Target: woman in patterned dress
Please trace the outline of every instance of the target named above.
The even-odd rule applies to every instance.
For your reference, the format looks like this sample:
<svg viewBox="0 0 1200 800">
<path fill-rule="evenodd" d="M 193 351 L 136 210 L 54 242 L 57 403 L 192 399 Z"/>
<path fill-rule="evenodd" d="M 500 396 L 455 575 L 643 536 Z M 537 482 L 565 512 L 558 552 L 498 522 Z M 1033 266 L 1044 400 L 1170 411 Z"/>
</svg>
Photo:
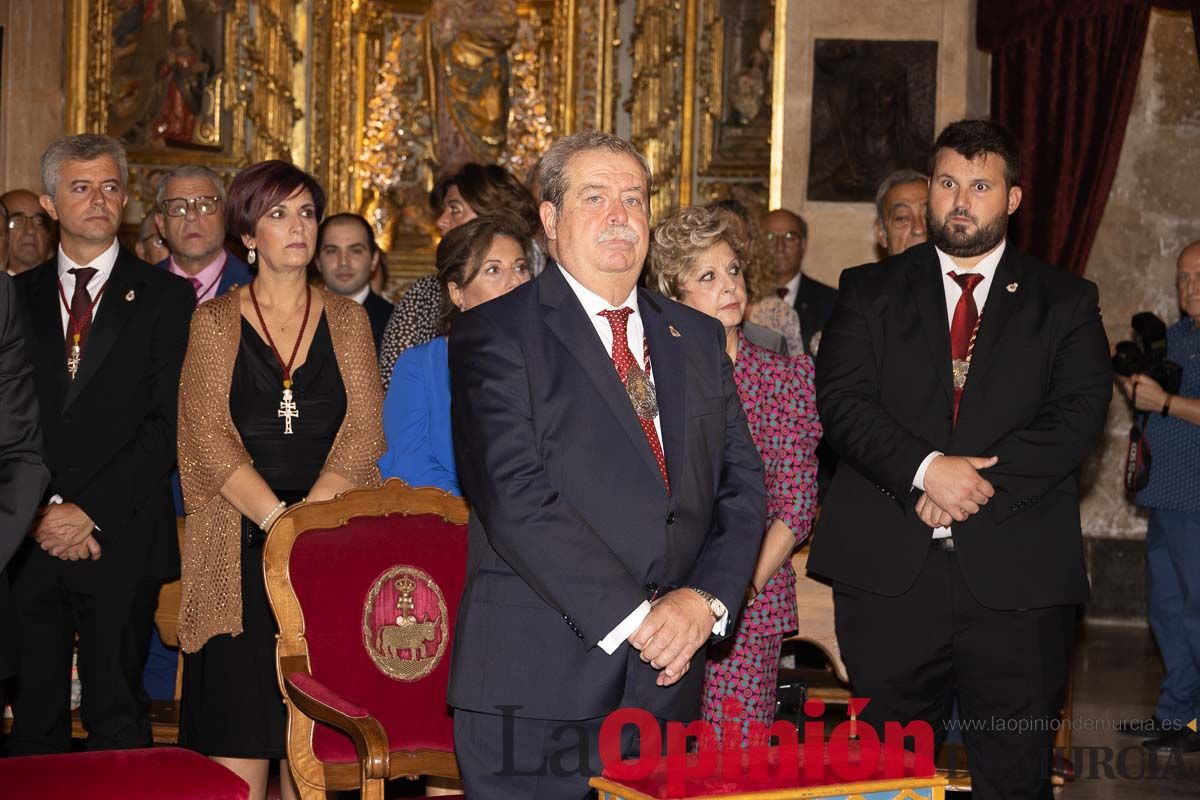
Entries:
<svg viewBox="0 0 1200 800">
<path fill-rule="evenodd" d="M 783 356 L 750 343 L 740 331 L 747 304 L 746 243 L 736 217 L 721 208 L 683 208 L 654 229 L 648 260 L 648 285 L 663 294 L 719 319 L 726 328 L 727 352 L 734 365 L 734 377 L 754 442 L 764 463 L 768 497 L 768 525 L 735 634 L 710 650 L 705 676 L 704 717 L 720 734 L 727 721 L 727 699 L 735 699 L 742 708 L 730 722 L 740 723 L 743 748 L 749 744 L 749 723 L 756 720 L 769 728 L 774 718 L 776 684 L 782 638 L 797 627 L 795 573 L 789 560 L 794 549 L 808 535 L 816 512 L 816 448 L 822 432 L 816 409 L 813 363 L 807 355 Z"/>
</svg>

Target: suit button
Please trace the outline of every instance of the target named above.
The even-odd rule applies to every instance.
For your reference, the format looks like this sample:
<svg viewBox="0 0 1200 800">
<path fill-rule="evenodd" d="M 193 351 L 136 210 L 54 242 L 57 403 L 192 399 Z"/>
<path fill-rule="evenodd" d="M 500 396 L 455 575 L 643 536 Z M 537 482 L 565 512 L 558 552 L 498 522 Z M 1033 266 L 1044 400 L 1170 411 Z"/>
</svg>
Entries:
<svg viewBox="0 0 1200 800">
<path fill-rule="evenodd" d="M 666 525 L 673 525 L 675 521 L 676 517 L 674 511 L 669 512 L 666 518 Z"/>
</svg>

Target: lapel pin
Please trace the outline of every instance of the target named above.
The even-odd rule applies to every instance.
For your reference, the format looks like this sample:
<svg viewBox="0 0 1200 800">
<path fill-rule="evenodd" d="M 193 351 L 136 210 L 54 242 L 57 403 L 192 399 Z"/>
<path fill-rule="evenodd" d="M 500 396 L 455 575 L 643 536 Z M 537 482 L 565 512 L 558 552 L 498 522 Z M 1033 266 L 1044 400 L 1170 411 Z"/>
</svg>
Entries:
<svg viewBox="0 0 1200 800">
<path fill-rule="evenodd" d="M 1006 285 L 1006 290 L 1010 293 L 1014 293 L 1017 291 L 1019 284 L 1015 282 Z"/>
<path fill-rule="evenodd" d="M 135 296 L 135 291 L 130 289 L 125 296 L 125 301 L 130 302 L 134 300 L 136 295 Z"/>
<path fill-rule="evenodd" d="M 681 338 L 680 332 L 672 325 L 668 325 L 668 328 L 671 335 L 676 338 Z"/>
</svg>

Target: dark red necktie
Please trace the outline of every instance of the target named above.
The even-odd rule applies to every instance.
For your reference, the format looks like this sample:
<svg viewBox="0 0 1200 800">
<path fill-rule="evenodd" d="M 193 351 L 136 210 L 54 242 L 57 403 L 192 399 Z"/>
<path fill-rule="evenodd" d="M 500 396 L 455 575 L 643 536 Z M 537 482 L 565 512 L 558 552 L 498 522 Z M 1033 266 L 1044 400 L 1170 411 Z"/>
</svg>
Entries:
<svg viewBox="0 0 1200 800">
<path fill-rule="evenodd" d="M 788 292 L 787 287 L 779 287 L 775 289 L 777 296 L 781 299 L 786 299 Z"/>
<path fill-rule="evenodd" d="M 632 308 L 625 307 L 620 309 L 600 311 L 599 315 L 605 317 L 609 322 L 613 335 L 612 357 L 614 365 L 623 386 L 630 367 L 637 362 L 628 344 L 627 330 L 629 317 L 633 314 Z M 653 419 L 647 419 L 639 415 L 638 419 L 659 468 L 668 492 L 671 490 L 666 467 L 664 454 Z"/>
<path fill-rule="evenodd" d="M 71 312 L 70 316 L 78 327 L 79 343 L 81 353 L 84 348 L 93 319 L 92 311 L 93 309 L 92 298 L 87 289 L 87 285 L 97 272 L 96 268 L 84 267 L 67 270 L 75 276 L 75 283 L 71 303 Z M 65 341 L 66 350 L 69 358 L 74 342 L 71 333 L 71 320 L 68 324 L 68 331 Z"/>
<path fill-rule="evenodd" d="M 952 270 L 949 275 L 960 287 L 962 291 L 953 313 L 950 332 L 952 360 L 965 361 L 970 353 L 971 338 L 977 324 L 979 315 L 973 292 L 976 286 L 984 279 L 983 275 L 975 273 L 960 275 Z M 956 420 L 963 389 L 954 387 L 953 398 L 953 413 Z"/>
</svg>

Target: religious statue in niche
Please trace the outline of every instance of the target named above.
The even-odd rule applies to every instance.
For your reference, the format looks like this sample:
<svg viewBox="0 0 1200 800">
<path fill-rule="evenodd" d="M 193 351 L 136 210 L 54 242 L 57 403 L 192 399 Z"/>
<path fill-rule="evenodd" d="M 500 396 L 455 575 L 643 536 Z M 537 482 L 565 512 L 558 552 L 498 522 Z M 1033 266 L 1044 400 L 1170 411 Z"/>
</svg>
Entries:
<svg viewBox="0 0 1200 800">
<path fill-rule="evenodd" d="M 937 42 L 832 40 L 818 40 L 815 44 L 810 158 L 807 198 L 813 201 L 873 202 L 878 184 L 893 171 L 904 168 L 926 171 L 935 118 Z"/>
<path fill-rule="evenodd" d="M 429 12 L 434 67 L 438 134 L 437 157 L 442 171 L 456 168 L 467 162 L 497 163 L 505 150 L 509 118 L 511 69 L 509 52 L 517 38 L 518 24 L 516 0 L 435 0 Z"/>
<path fill-rule="evenodd" d="M 112 75 L 108 115 L 108 132 L 129 147 L 156 150 L 221 148 L 223 119 L 221 91 L 224 76 L 221 70 L 226 16 L 232 13 L 232 0 L 113 0 Z"/>
</svg>

